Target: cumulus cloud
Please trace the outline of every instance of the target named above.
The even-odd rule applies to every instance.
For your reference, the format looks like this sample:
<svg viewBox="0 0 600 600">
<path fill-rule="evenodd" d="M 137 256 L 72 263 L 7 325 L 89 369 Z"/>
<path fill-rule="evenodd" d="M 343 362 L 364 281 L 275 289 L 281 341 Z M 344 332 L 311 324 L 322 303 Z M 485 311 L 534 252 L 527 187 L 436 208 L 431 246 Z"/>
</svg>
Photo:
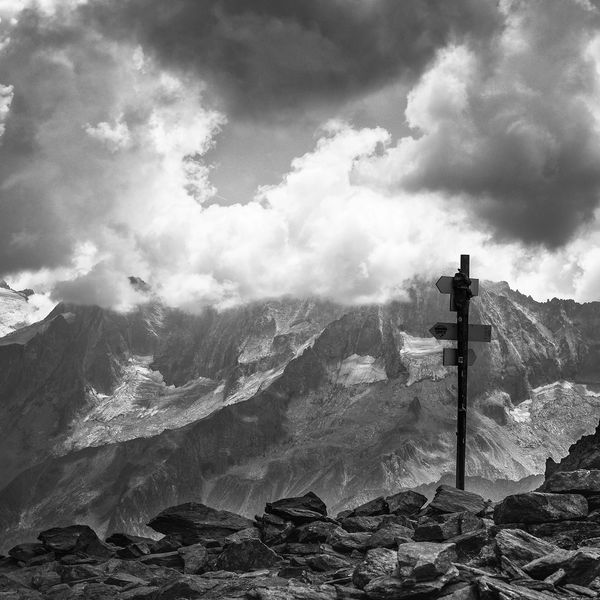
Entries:
<svg viewBox="0 0 600 600">
<path fill-rule="evenodd" d="M 81 13 L 86 22 L 95 22 L 107 35 L 129 40 L 133 37 L 162 64 L 170 68 L 195 73 L 216 87 L 228 113 L 254 119 L 271 120 L 277 112 L 302 109 L 309 103 L 337 102 L 401 76 L 410 79 L 418 76 L 437 50 L 455 38 L 486 39 L 500 23 L 495 3 L 490 0 L 415 0 L 408 2 L 393 0 L 275 0 L 178 0 L 166 3 L 162 0 L 98 0 L 83 7 Z"/>
<path fill-rule="evenodd" d="M 440 51 L 435 64 L 409 94 L 406 117 L 415 134 L 400 140 L 372 169 L 372 178 L 410 190 L 434 190 L 451 196 L 466 198 L 472 212 L 491 228 L 499 240 L 516 240 L 556 248 L 568 241 L 583 224 L 592 221 L 600 193 L 600 116 L 597 99 L 600 91 L 598 42 L 600 15 L 596 7 L 584 2 L 552 1 L 504 2 L 505 24 L 502 34 L 492 40 L 488 52 L 478 53 L 466 44 L 452 45 Z"/>
<path fill-rule="evenodd" d="M 55 299 L 126 308 L 145 298 L 129 284 L 128 275 L 142 277 L 168 304 L 194 310 L 210 303 L 220 306 L 282 294 L 322 296 L 345 302 L 373 302 L 401 296 L 409 279 L 451 274 L 460 253 L 472 254 L 474 276 L 504 280 L 535 296 L 569 295 L 588 300 L 600 291 L 600 261 L 588 248 L 600 241 L 597 214 L 600 57 L 595 8 L 588 4 L 562 1 L 486 3 L 481 1 L 400 3 L 392 0 L 313 2 L 191 2 L 179 0 L 142 12 L 151 3 L 98 1 L 61 6 L 59 2 L 18 12 L 0 56 L 0 117 L 5 129 L 0 141 L 0 274 L 16 286 L 43 289 Z M 229 119 L 258 120 L 364 93 L 400 80 L 413 81 L 406 106 L 398 105 L 398 119 L 405 119 L 413 133 L 396 141 L 383 126 L 356 127 L 334 117 L 315 134 L 314 145 L 294 160 L 278 185 L 262 186 L 251 200 L 226 206 L 215 203 L 206 154 Z M 214 97 L 224 98 L 223 112 L 215 109 Z"/>
</svg>

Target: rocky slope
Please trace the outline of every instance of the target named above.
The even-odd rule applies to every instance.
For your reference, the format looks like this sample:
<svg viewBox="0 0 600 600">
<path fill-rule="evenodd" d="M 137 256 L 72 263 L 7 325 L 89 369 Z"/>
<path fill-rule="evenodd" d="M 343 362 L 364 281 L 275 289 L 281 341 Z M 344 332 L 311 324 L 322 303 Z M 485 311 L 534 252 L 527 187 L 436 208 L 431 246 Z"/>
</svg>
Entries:
<svg viewBox="0 0 600 600">
<path fill-rule="evenodd" d="M 264 513 L 253 520 L 195 502 L 169 507 L 150 520 L 148 527 L 164 536 L 157 540 L 115 531 L 103 542 L 89 526 L 78 524 L 41 531 L 35 541 L 11 547 L 8 557 L 0 557 L 0 594 L 5 598 L 28 600 L 58 599 L 171 600 L 186 598 L 268 600 L 436 600 L 548 600 L 598 598 L 600 587 L 600 526 L 594 499 L 600 497 L 600 470 L 557 473 L 544 482 L 545 491 L 510 495 L 494 505 L 477 494 L 441 485 L 431 502 L 412 490 L 374 499 L 331 517 L 325 504 L 314 492 L 265 504 Z"/>
<path fill-rule="evenodd" d="M 79 522 L 88 524 L 102 534 L 117 529 L 149 534 L 143 523 L 162 507 L 194 500 L 252 516 L 270 499 L 316 491 L 333 510 L 399 489 L 437 482 L 454 470 L 455 378 L 452 369 L 441 366 L 441 345 L 426 332 L 437 321 L 451 320 L 446 298 L 429 283 L 416 282 L 405 301 L 379 306 L 346 307 L 320 301 L 282 299 L 219 312 L 208 310 L 192 316 L 151 303 L 126 316 L 91 307 L 59 306 L 44 321 L 0 339 L 0 450 L 7 459 L 0 467 L 0 527 L 5 547 L 44 527 Z M 478 360 L 470 371 L 470 402 L 467 474 L 489 496 L 497 479 L 504 481 L 496 499 L 523 477 L 531 488 L 541 483 L 530 476 L 542 473 L 547 456 L 560 459 L 575 440 L 594 429 L 600 415 L 597 361 L 599 351 L 600 305 L 566 301 L 536 302 L 502 284 L 487 283 L 472 306 L 472 322 L 494 323 L 493 342 L 477 346 Z"/>
</svg>

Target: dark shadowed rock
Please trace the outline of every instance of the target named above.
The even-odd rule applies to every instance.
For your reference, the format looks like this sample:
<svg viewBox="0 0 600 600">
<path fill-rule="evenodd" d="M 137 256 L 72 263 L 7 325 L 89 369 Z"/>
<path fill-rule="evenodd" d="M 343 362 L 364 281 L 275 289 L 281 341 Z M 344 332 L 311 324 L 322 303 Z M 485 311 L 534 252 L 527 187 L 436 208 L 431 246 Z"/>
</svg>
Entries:
<svg viewBox="0 0 600 600">
<path fill-rule="evenodd" d="M 209 555 L 206 548 L 201 543 L 191 545 L 179 548 L 177 551 L 183 559 L 184 565 L 184 573 L 189 574 L 199 574 L 204 572 L 209 561 Z"/>
<path fill-rule="evenodd" d="M 113 534 L 106 538 L 106 543 L 115 545 L 121 547 L 126 547 L 131 544 L 135 543 L 144 542 L 148 544 L 152 544 L 156 541 L 147 537 L 137 536 L 125 533 L 120 533 L 118 532 Z"/>
<path fill-rule="evenodd" d="M 203 596 L 212 589 L 218 586 L 218 581 L 206 579 L 189 575 L 180 575 L 176 580 L 167 582 L 156 591 L 153 596 L 153 600 L 169 600 L 192 599 L 199 598 Z"/>
<path fill-rule="evenodd" d="M 265 514 L 261 517 L 256 516 L 256 525 L 260 532 L 260 540 L 269 545 L 274 545 L 279 544 L 287 540 L 288 536 L 294 531 L 294 525 L 293 523 L 273 514 Z"/>
<path fill-rule="evenodd" d="M 389 507 L 384 497 L 378 497 L 353 509 L 350 516 L 354 517 L 367 516 L 367 517 L 380 515 L 389 514 Z"/>
<path fill-rule="evenodd" d="M 530 524 L 526 527 L 530 533 L 562 548 L 569 549 L 573 549 L 582 544 L 580 543 L 587 537 L 592 537 L 600 536 L 600 523 L 587 520 L 580 520 L 576 521 L 559 521 L 544 523 Z"/>
<path fill-rule="evenodd" d="M 545 482 L 542 488 L 544 492 L 553 493 L 573 493 L 585 495 L 600 494 L 600 470 L 596 469 L 589 470 L 585 469 L 578 469 L 580 470 L 557 472 L 551 475 Z"/>
<path fill-rule="evenodd" d="M 414 537 L 415 541 L 442 541 L 479 529 L 483 527 L 483 520 L 472 513 L 467 511 L 456 513 L 443 513 L 433 516 L 421 521 L 414 533 Z"/>
<path fill-rule="evenodd" d="M 217 510 L 200 503 L 192 502 L 168 508 L 160 513 L 148 523 L 148 526 L 157 531 L 166 535 L 175 535 L 179 537 L 184 545 L 188 545 L 200 542 L 206 539 L 214 539 L 223 538 L 238 531 L 251 527 L 253 523 L 249 519 L 228 511 Z"/>
<path fill-rule="evenodd" d="M 366 543 L 366 548 L 396 548 L 399 543 L 403 543 L 412 540 L 414 532 L 413 530 L 394 523 L 384 523 L 380 528 L 369 537 Z"/>
<path fill-rule="evenodd" d="M 127 587 L 132 587 L 147 586 L 149 582 L 128 573 L 119 572 L 115 572 L 104 580 L 105 584 L 114 586 L 122 588 Z"/>
<path fill-rule="evenodd" d="M 38 534 L 38 538 L 46 548 L 59 554 L 66 554 L 74 552 L 81 552 L 107 558 L 111 556 L 116 552 L 106 544 L 101 542 L 93 530 L 86 525 L 71 525 L 73 526 L 51 528 Z"/>
<path fill-rule="evenodd" d="M 266 513 L 275 515 L 287 521 L 290 521 L 296 525 L 320 519 L 327 516 L 327 511 L 325 503 L 313 492 L 309 492 L 303 496 L 299 497 L 285 498 L 272 503 L 266 503 L 265 510 Z"/>
<path fill-rule="evenodd" d="M 269 568 L 281 562 L 281 557 L 259 540 L 255 539 L 250 539 L 228 544 L 217 558 L 214 565 L 215 570 L 238 571 L 249 571 L 257 569 Z"/>
<path fill-rule="evenodd" d="M 545 555 L 553 553 L 559 549 L 556 545 L 549 543 L 519 529 L 502 529 L 497 534 L 495 539 L 499 553 L 505 556 L 512 562 L 521 567 L 526 564 Z"/>
<path fill-rule="evenodd" d="M 407 578 L 418 581 L 422 581 L 435 578 L 444 574 L 452 567 L 452 563 L 456 558 L 454 544 L 444 543 L 422 542 L 411 542 L 399 546 L 397 554 L 398 573 L 400 577 Z"/>
<path fill-rule="evenodd" d="M 153 600 L 156 594 L 159 589 L 157 586 L 142 586 L 121 592 L 119 596 L 120 600 Z"/>
<path fill-rule="evenodd" d="M 154 554 L 177 551 L 175 550 L 179 549 L 183 545 L 179 537 L 174 535 L 166 535 L 166 536 L 150 544 L 150 552 Z"/>
<path fill-rule="evenodd" d="M 104 575 L 100 568 L 89 565 L 83 564 L 81 565 L 61 565 L 57 566 L 56 571 L 61 577 L 62 582 L 71 584 L 79 581 L 100 580 L 104 579 Z"/>
<path fill-rule="evenodd" d="M 362 589 L 374 578 L 385 576 L 392 576 L 396 568 L 397 560 L 397 554 L 395 551 L 383 548 L 376 548 L 367 551 L 364 559 L 355 569 L 353 573 L 352 580 L 355 586 Z"/>
<path fill-rule="evenodd" d="M 454 544 L 457 557 L 459 561 L 469 561 L 474 558 L 481 556 L 482 549 L 492 541 L 488 530 L 484 528 L 476 530 L 465 533 L 449 539 L 448 542 Z"/>
<path fill-rule="evenodd" d="M 484 576 L 477 579 L 476 580 L 480 600 L 556 600 L 557 596 L 531 589 L 522 586 L 509 583 L 490 577 Z"/>
<path fill-rule="evenodd" d="M 139 561 L 146 565 L 155 565 L 172 569 L 183 570 L 184 564 L 183 557 L 176 551 L 158 554 L 153 554 L 139 558 Z"/>
<path fill-rule="evenodd" d="M 351 563 L 339 556 L 332 554 L 318 554 L 307 557 L 307 565 L 315 571 L 323 572 L 326 571 L 333 571 L 350 567 Z"/>
<path fill-rule="evenodd" d="M 364 589 L 369 599 L 376 600 L 394 600 L 399 599 L 422 600 L 429 600 L 436 597 L 446 584 L 454 578 L 458 576 L 458 569 L 451 567 L 447 572 L 434 579 L 414 582 L 413 580 L 399 579 L 395 577 L 381 577 L 375 578 L 368 583 Z"/>
<path fill-rule="evenodd" d="M 437 489 L 434 497 L 430 504 L 423 509 L 429 513 L 435 512 L 442 513 L 452 513 L 468 511 L 477 514 L 484 510 L 486 506 L 485 500 L 477 494 L 447 485 L 440 485 Z"/>
<path fill-rule="evenodd" d="M 314 543 L 325 542 L 331 533 L 337 526 L 335 523 L 332 523 L 320 521 L 315 521 L 297 527 L 289 536 L 289 541 L 296 541 L 300 543 Z"/>
<path fill-rule="evenodd" d="M 331 545 L 334 549 L 344 553 L 348 553 L 354 550 L 362 551 L 366 549 L 366 545 L 372 533 L 362 532 L 349 533 L 340 527 L 336 527 L 331 533 L 326 542 Z"/>
<path fill-rule="evenodd" d="M 381 515 L 377 516 L 360 516 L 344 518 L 340 523 L 341 527 L 345 530 L 352 533 L 355 532 L 375 532 L 383 522 L 385 518 L 385 515 Z"/>
<path fill-rule="evenodd" d="M 587 585 L 600 574 L 600 549 L 596 548 L 582 548 L 573 551 L 565 550 L 558 550 L 548 555 L 539 558 L 527 564 L 522 567 L 527 574 L 536 579 L 543 579 L 554 573 L 559 569 L 563 569 L 566 573 L 564 583 L 571 583 L 579 585 Z"/>
<path fill-rule="evenodd" d="M 148 542 L 143 542 L 132 543 L 125 547 L 121 548 L 117 551 L 117 555 L 121 558 L 132 559 L 138 558 L 150 554 L 151 551 Z"/>
<path fill-rule="evenodd" d="M 494 508 L 494 520 L 496 524 L 511 523 L 538 523 L 583 518 L 588 514 L 588 507 L 587 502 L 583 496 L 576 494 L 555 494 L 535 492 L 509 495 Z"/>
<path fill-rule="evenodd" d="M 385 500 L 388 506 L 390 514 L 404 515 L 408 516 L 415 515 L 424 506 L 427 501 L 427 497 L 411 490 L 402 492 L 386 497 Z"/>
<path fill-rule="evenodd" d="M 24 543 L 13 547 L 8 552 L 11 557 L 18 561 L 27 562 L 35 557 L 47 554 L 49 550 L 41 543 Z"/>
</svg>

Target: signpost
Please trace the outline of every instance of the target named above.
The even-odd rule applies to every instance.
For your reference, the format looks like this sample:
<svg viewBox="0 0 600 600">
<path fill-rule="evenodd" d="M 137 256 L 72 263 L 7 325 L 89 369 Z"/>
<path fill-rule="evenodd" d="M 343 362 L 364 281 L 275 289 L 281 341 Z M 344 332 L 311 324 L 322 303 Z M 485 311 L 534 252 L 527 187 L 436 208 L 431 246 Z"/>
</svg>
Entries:
<svg viewBox="0 0 600 600">
<path fill-rule="evenodd" d="M 467 382 L 468 367 L 474 363 L 476 358 L 475 352 L 468 347 L 469 341 L 476 342 L 491 342 L 491 325 L 469 325 L 469 305 L 471 297 L 479 295 L 479 280 L 469 278 L 470 272 L 469 255 L 460 255 L 460 267 L 454 277 L 443 276 L 438 279 L 436 286 L 441 293 L 450 294 L 450 310 L 457 313 L 457 323 L 436 323 L 429 331 L 436 339 L 451 340 L 457 340 L 457 348 L 443 348 L 443 365 L 448 366 L 458 366 L 457 439 L 456 477 L 456 488 L 464 490 L 466 445 Z"/>
</svg>

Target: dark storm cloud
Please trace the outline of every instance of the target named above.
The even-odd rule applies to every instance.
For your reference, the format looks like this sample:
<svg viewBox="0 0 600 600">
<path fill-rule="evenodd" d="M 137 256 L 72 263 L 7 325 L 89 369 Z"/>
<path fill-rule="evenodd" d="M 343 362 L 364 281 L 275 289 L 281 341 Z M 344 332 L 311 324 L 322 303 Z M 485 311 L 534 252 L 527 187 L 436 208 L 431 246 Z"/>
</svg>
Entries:
<svg viewBox="0 0 600 600">
<path fill-rule="evenodd" d="M 500 23 L 495 3 L 487 0 L 412 0 L 408 2 L 397 0 L 179 0 L 102 0 L 82 7 L 83 20 L 96 24 L 108 35 L 129 40 L 135 38 L 145 50 L 170 68 L 190 70 L 218 87 L 229 113 L 257 118 L 270 118 L 279 111 L 293 110 L 311 103 L 327 103 L 341 100 L 401 76 L 414 77 L 419 75 L 438 49 L 453 39 L 488 39 Z"/>
</svg>

